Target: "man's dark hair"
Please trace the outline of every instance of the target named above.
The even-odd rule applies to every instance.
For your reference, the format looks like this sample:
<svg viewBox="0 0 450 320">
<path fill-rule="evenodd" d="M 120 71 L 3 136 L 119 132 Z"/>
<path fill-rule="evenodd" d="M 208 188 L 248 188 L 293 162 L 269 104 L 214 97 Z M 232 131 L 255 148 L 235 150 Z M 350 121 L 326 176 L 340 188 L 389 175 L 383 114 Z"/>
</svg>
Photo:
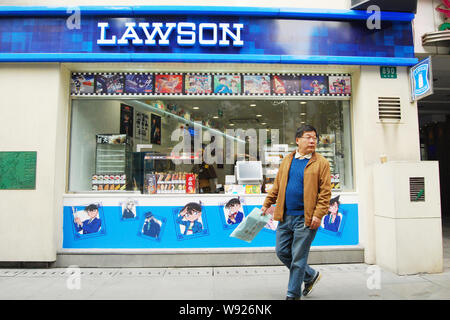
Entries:
<svg viewBox="0 0 450 320">
<path fill-rule="evenodd" d="M 304 125 L 300 127 L 299 127 L 296 132 L 295 138 L 299 138 L 303 136 L 304 132 L 309 132 L 313 131 L 317 134 L 315 135 L 318 136 L 317 130 L 312 126 L 310 125 Z"/>
</svg>

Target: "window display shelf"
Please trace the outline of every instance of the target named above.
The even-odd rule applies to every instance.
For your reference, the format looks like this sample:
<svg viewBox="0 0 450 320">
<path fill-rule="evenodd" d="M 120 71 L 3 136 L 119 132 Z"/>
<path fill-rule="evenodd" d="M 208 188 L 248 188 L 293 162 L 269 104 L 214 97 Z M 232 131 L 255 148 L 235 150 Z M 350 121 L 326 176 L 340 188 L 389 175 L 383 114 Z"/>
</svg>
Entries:
<svg viewBox="0 0 450 320">
<path fill-rule="evenodd" d="M 92 185 L 93 189 L 100 191 L 116 191 L 120 190 L 123 191 L 129 184 L 126 177 L 130 177 L 131 169 L 131 158 L 130 160 L 131 149 L 129 139 L 126 135 L 114 134 L 97 134 L 96 139 L 95 175 L 116 176 L 121 175 L 121 181 L 114 181 L 114 187 L 107 187 L 108 183 L 96 183 L 93 181 Z"/>
</svg>

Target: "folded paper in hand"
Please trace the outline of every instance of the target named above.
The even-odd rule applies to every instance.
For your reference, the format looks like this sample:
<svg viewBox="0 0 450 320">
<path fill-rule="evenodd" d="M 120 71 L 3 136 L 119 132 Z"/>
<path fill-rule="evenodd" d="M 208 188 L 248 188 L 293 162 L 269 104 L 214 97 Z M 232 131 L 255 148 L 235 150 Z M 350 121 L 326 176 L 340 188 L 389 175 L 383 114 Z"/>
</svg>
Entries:
<svg viewBox="0 0 450 320">
<path fill-rule="evenodd" d="M 262 215 L 262 211 L 258 208 L 254 208 L 251 212 L 238 226 L 230 235 L 230 237 L 233 237 L 249 242 L 249 244 L 258 233 L 269 221 L 271 217 L 270 214 Z"/>
</svg>

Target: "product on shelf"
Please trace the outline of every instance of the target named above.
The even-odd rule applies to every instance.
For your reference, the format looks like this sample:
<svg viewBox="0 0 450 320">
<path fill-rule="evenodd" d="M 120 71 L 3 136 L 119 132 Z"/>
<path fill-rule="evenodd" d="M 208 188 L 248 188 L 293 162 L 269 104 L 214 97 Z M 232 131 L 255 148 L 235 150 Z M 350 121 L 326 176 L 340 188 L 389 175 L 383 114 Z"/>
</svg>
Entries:
<svg viewBox="0 0 450 320">
<path fill-rule="evenodd" d="M 92 185 L 92 190 L 95 191 L 108 191 L 121 190 L 125 190 L 126 186 L 126 176 L 125 174 L 121 175 L 111 175 L 107 174 L 103 175 L 94 174 L 91 179 Z"/>
<path fill-rule="evenodd" d="M 196 175 L 192 173 L 180 172 L 166 172 L 162 173 L 154 172 L 149 174 L 145 174 L 144 181 L 144 187 L 143 194 L 165 194 L 192 193 L 196 193 Z"/>
</svg>

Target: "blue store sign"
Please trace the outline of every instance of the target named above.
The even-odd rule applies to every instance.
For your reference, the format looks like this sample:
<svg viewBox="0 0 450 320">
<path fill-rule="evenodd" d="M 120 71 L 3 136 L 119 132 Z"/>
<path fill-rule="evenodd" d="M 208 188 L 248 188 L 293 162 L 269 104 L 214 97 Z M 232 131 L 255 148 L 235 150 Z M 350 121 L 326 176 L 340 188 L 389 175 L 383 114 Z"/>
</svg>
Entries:
<svg viewBox="0 0 450 320">
<path fill-rule="evenodd" d="M 416 65 L 411 68 L 410 73 L 410 77 L 412 93 L 412 101 L 419 100 L 433 93 L 432 78 L 431 57 L 428 57 L 420 62 Z"/>
<path fill-rule="evenodd" d="M 86 7 L 79 7 L 78 14 L 69 8 L 27 7 L 0 7 L 0 62 L 53 62 L 222 62 L 340 64 L 410 66 L 417 63 L 414 52 L 411 21 L 415 15 L 407 13 L 381 13 L 381 29 L 368 29 L 365 22 L 370 16 L 364 11 L 340 10 L 213 7 Z"/>
</svg>

